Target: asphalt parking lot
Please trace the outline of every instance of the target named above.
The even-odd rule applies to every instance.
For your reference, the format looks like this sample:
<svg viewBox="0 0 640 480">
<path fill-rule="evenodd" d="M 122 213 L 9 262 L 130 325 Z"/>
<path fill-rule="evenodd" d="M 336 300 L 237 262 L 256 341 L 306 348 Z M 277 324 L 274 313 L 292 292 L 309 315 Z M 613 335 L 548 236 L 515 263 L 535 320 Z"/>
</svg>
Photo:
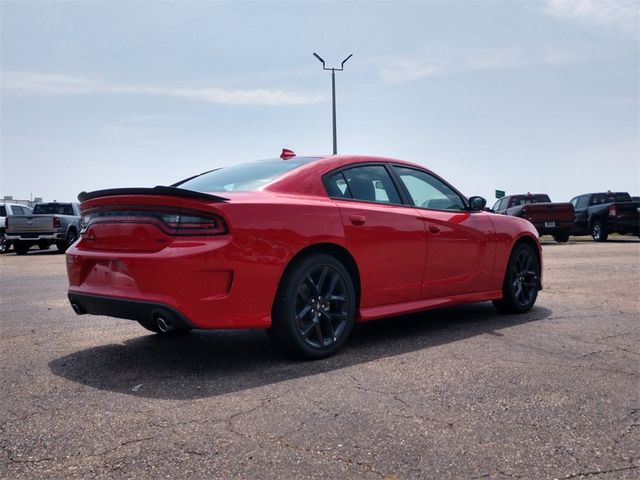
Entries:
<svg viewBox="0 0 640 480">
<path fill-rule="evenodd" d="M 0 478 L 342 478 L 532 478 L 591 478 L 604 479 L 639 478 L 640 461 L 640 241 L 630 238 L 602 244 L 582 240 L 564 245 L 545 243 L 545 288 L 532 312 L 519 316 L 500 316 L 488 302 L 387 320 L 359 327 L 343 353 L 324 361 L 300 363 L 281 358 L 261 331 L 193 332 L 170 340 L 148 333 L 132 321 L 75 315 L 67 302 L 64 257 L 53 251 L 1 255 L 0 424 Z"/>
</svg>

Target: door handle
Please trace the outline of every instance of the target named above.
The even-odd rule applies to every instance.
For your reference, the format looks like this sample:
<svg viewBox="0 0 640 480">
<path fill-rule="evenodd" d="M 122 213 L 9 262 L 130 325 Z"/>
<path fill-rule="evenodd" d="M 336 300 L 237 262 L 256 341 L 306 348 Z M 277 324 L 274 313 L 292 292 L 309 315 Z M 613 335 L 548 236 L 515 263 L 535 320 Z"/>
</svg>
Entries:
<svg viewBox="0 0 640 480">
<path fill-rule="evenodd" d="M 365 224 L 367 218 L 363 215 L 349 215 L 349 219 L 352 224 L 356 226 L 360 226 Z"/>
<path fill-rule="evenodd" d="M 432 234 L 437 235 L 441 232 L 440 228 L 434 225 L 429 225 L 428 229 Z"/>
</svg>

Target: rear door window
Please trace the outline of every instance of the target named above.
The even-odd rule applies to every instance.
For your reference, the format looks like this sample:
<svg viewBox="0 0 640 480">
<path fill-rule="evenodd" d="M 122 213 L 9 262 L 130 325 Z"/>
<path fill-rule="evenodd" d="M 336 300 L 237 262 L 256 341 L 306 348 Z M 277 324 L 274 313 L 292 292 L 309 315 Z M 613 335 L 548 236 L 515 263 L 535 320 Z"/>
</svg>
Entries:
<svg viewBox="0 0 640 480">
<path fill-rule="evenodd" d="M 341 172 L 346 183 L 341 185 L 339 178 L 335 178 L 334 186 L 339 190 L 344 189 L 344 197 L 358 200 L 378 203 L 401 204 L 401 200 L 398 192 L 389 174 L 384 166 L 380 165 L 368 165 L 346 169 Z M 334 196 L 336 190 L 328 186 L 329 195 Z M 334 180 L 335 174 L 328 178 Z"/>
</svg>

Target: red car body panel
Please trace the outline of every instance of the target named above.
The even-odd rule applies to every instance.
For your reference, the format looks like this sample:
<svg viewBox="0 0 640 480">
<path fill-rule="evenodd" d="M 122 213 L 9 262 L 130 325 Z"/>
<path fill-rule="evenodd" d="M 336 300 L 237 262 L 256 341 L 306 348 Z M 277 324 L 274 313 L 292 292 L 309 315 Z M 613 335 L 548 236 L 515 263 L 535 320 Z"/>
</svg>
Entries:
<svg viewBox="0 0 640 480">
<path fill-rule="evenodd" d="M 271 325 L 271 311 L 279 282 L 292 259 L 305 249 L 328 245 L 340 249 L 352 258 L 358 270 L 360 298 L 357 320 L 361 321 L 461 303 L 499 299 L 508 259 L 514 244 L 524 237 L 541 253 L 537 233 L 530 223 L 522 219 L 483 212 L 456 212 L 329 198 L 322 182 L 322 175 L 345 165 L 376 162 L 421 166 L 397 160 L 369 157 L 331 156 L 295 168 L 260 190 L 248 193 L 224 192 L 227 202 L 158 195 L 120 195 L 92 198 L 81 203 L 82 211 L 129 206 L 161 207 L 170 206 L 217 215 L 224 220 L 228 233 L 212 236 L 171 236 L 151 223 L 90 223 L 80 240 L 67 250 L 69 293 L 165 305 L 181 313 L 195 328 L 263 328 Z"/>
</svg>

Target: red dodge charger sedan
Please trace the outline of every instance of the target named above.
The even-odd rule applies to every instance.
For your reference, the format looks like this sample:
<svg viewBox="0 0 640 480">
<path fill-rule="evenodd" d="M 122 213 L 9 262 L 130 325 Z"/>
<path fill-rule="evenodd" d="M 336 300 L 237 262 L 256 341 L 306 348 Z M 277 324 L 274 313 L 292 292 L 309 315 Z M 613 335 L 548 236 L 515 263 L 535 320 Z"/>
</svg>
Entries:
<svg viewBox="0 0 640 480">
<path fill-rule="evenodd" d="M 285 149 L 281 157 L 217 169 L 168 186 L 149 188 L 123 188 L 80 193 L 83 228 L 81 238 L 67 251 L 68 297 L 76 314 L 106 315 L 135 320 L 149 330 L 163 334 L 195 329 L 266 328 L 273 340 L 288 353 L 302 358 L 322 358 L 332 354 L 345 344 L 354 323 L 468 302 L 492 301 L 501 312 L 522 313 L 531 309 L 542 286 L 541 277 L 542 257 L 537 232 L 527 220 L 485 212 L 483 197 L 467 198 L 440 177 L 419 165 L 395 159 L 346 155 L 299 157 Z"/>
</svg>

